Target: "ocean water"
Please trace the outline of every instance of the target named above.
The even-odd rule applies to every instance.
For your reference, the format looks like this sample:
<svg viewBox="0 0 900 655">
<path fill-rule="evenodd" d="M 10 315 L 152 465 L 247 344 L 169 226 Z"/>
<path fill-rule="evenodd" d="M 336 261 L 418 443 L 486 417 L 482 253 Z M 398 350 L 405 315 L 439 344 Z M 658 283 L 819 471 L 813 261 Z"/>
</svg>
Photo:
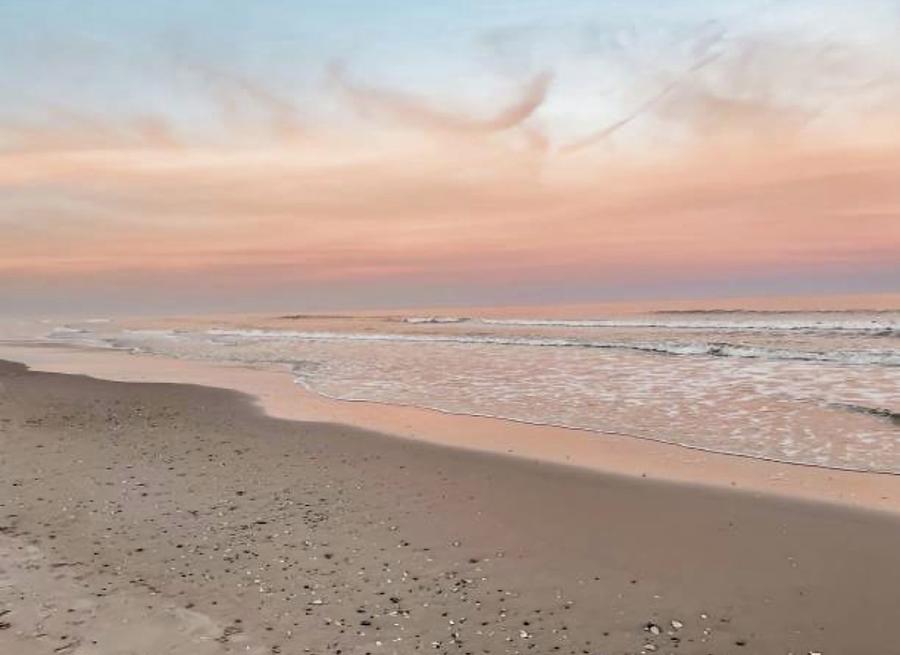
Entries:
<svg viewBox="0 0 900 655">
<path fill-rule="evenodd" d="M 183 358 L 220 360 L 291 369 L 299 385 L 331 398 L 417 406 L 443 411 L 578 428 L 598 433 L 615 433 L 713 451 L 834 468 L 900 473 L 900 312 L 706 312 L 701 311 L 559 318 L 478 316 L 257 316 L 134 322 L 92 320 L 47 326 L 47 339 Z"/>
</svg>

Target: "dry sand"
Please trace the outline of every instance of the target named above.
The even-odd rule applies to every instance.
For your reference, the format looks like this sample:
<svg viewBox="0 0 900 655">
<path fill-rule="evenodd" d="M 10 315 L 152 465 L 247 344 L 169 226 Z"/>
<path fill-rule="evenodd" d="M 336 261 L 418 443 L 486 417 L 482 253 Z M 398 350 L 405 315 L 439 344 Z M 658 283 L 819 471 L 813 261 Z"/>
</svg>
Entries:
<svg viewBox="0 0 900 655">
<path fill-rule="evenodd" d="M 1 364 L 0 380 L 0 653 L 144 654 L 269 653 L 561 653 L 590 655 L 636 653 L 889 655 L 900 653 L 900 519 L 898 515 L 593 472 L 405 440 L 334 424 L 287 421 L 263 415 L 248 396 L 224 390 L 186 385 L 118 383 L 67 375 L 28 372 L 19 364 Z"/>
</svg>

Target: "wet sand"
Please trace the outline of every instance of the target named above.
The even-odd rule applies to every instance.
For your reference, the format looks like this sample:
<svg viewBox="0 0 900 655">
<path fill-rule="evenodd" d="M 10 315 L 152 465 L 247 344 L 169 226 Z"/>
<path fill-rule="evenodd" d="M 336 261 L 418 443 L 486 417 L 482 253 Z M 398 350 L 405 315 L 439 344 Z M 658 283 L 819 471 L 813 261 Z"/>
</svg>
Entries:
<svg viewBox="0 0 900 655">
<path fill-rule="evenodd" d="M 163 382 L 201 385 L 234 390 L 253 397 L 254 403 L 269 416 L 293 420 L 346 424 L 414 440 L 582 468 L 598 472 L 740 490 L 764 496 L 775 495 L 900 513 L 900 475 L 854 472 L 760 460 L 755 458 L 734 456 L 621 435 L 595 433 L 587 431 L 474 416 L 448 414 L 433 410 L 368 402 L 332 400 L 308 391 L 296 384 L 291 370 L 274 367 L 250 367 L 234 363 L 190 360 L 41 341 L 0 342 L 0 359 L 23 362 L 34 370 L 85 375 L 119 382 Z"/>
<path fill-rule="evenodd" d="M 900 590 L 900 520 L 896 515 L 592 472 L 401 439 L 340 425 L 281 420 L 263 415 L 248 396 L 218 389 L 187 385 L 118 383 L 67 375 L 28 372 L 19 364 L 0 367 L 0 652 L 5 653 L 458 653 L 838 653 L 900 653 L 896 635 Z"/>
</svg>

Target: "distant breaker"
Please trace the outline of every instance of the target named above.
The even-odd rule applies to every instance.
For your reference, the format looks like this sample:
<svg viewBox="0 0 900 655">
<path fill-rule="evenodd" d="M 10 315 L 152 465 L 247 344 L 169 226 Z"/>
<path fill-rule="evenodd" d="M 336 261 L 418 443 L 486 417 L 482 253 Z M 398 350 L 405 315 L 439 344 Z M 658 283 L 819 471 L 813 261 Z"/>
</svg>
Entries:
<svg viewBox="0 0 900 655">
<path fill-rule="evenodd" d="M 849 365 L 864 365 L 884 367 L 900 367 L 900 352 L 897 348 L 835 349 L 814 350 L 697 339 L 664 341 L 618 340 L 605 341 L 578 337 L 553 337 L 467 334 L 434 334 L 334 331 L 306 331 L 267 329 L 238 329 L 212 328 L 205 330 L 125 330 L 121 333 L 130 337 L 182 338 L 187 341 L 205 336 L 210 343 L 257 340 L 288 341 L 352 341 L 437 343 L 550 348 L 575 348 L 621 350 L 672 356 L 699 356 L 790 361 L 827 362 Z M 655 325 L 634 325 L 619 323 L 603 326 L 581 325 L 587 321 L 558 322 L 554 321 L 485 321 L 485 325 L 560 327 L 662 327 Z M 48 336 L 52 338 L 69 338 L 90 335 L 87 329 L 64 326 L 53 329 Z M 124 345 L 119 335 L 104 339 L 109 346 L 118 347 Z M 868 332 L 870 337 L 885 335 L 888 327 Z M 450 323 L 454 321 L 429 321 L 418 322 L 422 324 Z M 707 325 L 701 329 L 735 330 Z M 838 331 L 862 331 L 858 328 L 842 327 Z M 743 329 L 754 331 L 773 328 L 748 327 Z M 674 329 L 698 329 L 676 325 Z M 891 330 L 890 336 L 900 332 Z"/>
<path fill-rule="evenodd" d="M 411 324 L 452 324 L 467 323 L 502 326 L 519 326 L 589 328 L 617 327 L 630 328 L 644 328 L 734 330 L 826 330 L 857 331 L 883 333 L 887 335 L 900 334 L 900 311 L 820 311 L 784 312 L 723 310 L 703 311 L 688 311 L 654 312 L 631 317 L 566 319 L 562 318 L 530 318 L 522 317 L 508 318 L 441 316 L 411 316 L 399 318 L 401 322 Z"/>
<path fill-rule="evenodd" d="M 427 317 L 405 317 L 401 320 L 406 323 L 417 324 L 447 324 L 468 322 L 468 321 L 472 320 L 466 317 L 458 317 L 431 316 Z"/>
</svg>

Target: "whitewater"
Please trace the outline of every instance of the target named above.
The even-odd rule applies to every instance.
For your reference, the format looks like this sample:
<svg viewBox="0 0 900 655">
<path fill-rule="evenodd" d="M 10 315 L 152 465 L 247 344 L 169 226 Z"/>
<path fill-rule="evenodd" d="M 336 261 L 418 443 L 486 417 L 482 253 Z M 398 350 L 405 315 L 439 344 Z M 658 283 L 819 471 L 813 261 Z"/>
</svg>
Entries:
<svg viewBox="0 0 900 655">
<path fill-rule="evenodd" d="M 628 316 L 518 317 L 436 315 L 328 316 L 306 315 L 115 321 L 69 321 L 47 326 L 45 339 L 180 358 L 236 362 L 254 366 L 287 367 L 301 386 L 330 398 L 378 402 L 582 429 L 602 434 L 609 432 L 719 452 L 833 468 L 900 473 L 900 311 L 799 312 L 662 312 Z"/>
</svg>

